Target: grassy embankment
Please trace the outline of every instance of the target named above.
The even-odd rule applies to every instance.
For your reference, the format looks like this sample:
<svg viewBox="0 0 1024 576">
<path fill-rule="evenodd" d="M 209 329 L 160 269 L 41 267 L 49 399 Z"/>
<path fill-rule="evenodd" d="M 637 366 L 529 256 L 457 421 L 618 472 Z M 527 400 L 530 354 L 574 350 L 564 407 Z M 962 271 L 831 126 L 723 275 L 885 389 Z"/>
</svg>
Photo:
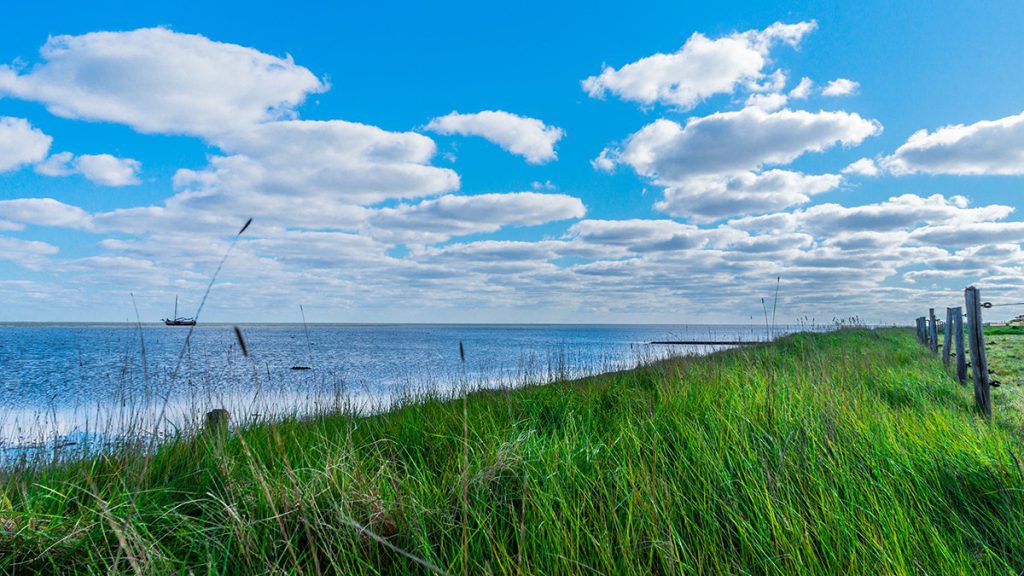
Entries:
<svg viewBox="0 0 1024 576">
<path fill-rule="evenodd" d="M 846 330 L 827 334 L 790 336 L 769 344 L 545 387 L 474 393 L 466 404 L 469 437 L 464 439 L 463 401 L 431 400 L 363 420 L 343 415 L 257 426 L 229 435 L 214 434 L 160 448 L 151 459 L 127 455 L 0 476 L 0 570 L 45 573 L 330 573 L 427 572 L 426 562 L 452 574 L 851 573 L 895 574 L 1016 573 L 1024 564 L 1024 442 L 1016 415 L 998 392 L 994 419 L 987 423 L 973 412 L 971 397 L 907 331 Z"/>
</svg>

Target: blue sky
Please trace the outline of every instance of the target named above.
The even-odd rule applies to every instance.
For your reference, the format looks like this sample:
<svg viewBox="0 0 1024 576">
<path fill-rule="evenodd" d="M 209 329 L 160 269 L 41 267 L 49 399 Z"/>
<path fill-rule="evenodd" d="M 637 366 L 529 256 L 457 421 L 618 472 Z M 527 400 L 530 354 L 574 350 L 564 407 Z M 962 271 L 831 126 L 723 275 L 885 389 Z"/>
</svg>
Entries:
<svg viewBox="0 0 1024 576">
<path fill-rule="evenodd" d="M 0 255 L 0 320 L 123 320 L 132 315 L 132 292 L 145 321 L 166 315 L 175 295 L 193 308 L 233 232 L 251 215 L 255 221 L 234 252 L 203 316 L 209 320 L 294 321 L 300 303 L 316 321 L 743 322 L 760 313 L 760 301 L 781 277 L 783 319 L 858 315 L 873 321 L 901 321 L 922 307 L 953 304 L 966 284 L 977 283 L 992 299 L 1023 296 L 1019 186 L 1024 169 L 1024 40 L 1019 33 L 1024 11 L 1018 3 L 988 3 L 982 8 L 950 3 L 518 3 L 484 9 L 477 3 L 330 6 L 178 3 L 146 6 L 98 2 L 49 8 L 18 2 L 0 28 Z"/>
</svg>

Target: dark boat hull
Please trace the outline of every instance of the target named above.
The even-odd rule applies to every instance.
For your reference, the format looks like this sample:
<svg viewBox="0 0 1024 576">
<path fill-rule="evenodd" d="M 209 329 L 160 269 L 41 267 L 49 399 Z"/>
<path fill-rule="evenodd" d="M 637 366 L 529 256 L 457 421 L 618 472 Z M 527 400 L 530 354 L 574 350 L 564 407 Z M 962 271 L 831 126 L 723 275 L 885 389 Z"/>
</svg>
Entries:
<svg viewBox="0 0 1024 576">
<path fill-rule="evenodd" d="M 177 319 L 173 320 L 169 319 L 164 320 L 165 325 L 170 326 L 196 326 L 196 320 L 181 320 Z"/>
</svg>

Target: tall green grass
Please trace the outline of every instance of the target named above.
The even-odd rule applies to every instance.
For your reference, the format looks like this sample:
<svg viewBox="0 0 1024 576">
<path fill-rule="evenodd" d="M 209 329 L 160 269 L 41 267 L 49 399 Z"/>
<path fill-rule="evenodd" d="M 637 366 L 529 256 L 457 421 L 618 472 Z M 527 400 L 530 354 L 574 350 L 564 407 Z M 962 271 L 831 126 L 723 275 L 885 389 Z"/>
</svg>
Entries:
<svg viewBox="0 0 1024 576">
<path fill-rule="evenodd" d="M 422 398 L 384 414 L 361 418 L 344 413 L 218 432 L 161 446 L 151 457 L 128 452 L 76 462 L 4 472 L 0 494 L 0 569 L 17 573 L 280 574 L 468 572 L 474 574 L 786 574 L 855 573 L 898 574 L 1017 573 L 1024 565 L 1024 476 L 1020 427 L 1014 411 L 1003 409 L 989 422 L 976 415 L 969 395 L 907 331 L 842 330 L 825 334 L 797 334 L 763 345 L 581 380 L 513 390 L 474 392 L 465 403 L 453 398 Z"/>
</svg>

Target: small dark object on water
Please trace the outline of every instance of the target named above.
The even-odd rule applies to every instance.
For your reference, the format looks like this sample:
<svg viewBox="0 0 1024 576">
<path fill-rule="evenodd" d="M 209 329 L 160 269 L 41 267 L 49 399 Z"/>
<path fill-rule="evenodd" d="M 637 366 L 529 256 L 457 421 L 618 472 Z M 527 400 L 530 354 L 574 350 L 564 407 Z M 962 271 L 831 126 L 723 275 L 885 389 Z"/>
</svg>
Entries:
<svg viewBox="0 0 1024 576">
<path fill-rule="evenodd" d="M 223 428 L 226 428 L 229 418 L 229 412 L 225 409 L 219 408 L 210 411 L 206 415 L 206 429 L 211 430 Z"/>
<path fill-rule="evenodd" d="M 242 352 L 245 357 L 249 357 L 249 354 L 246 343 L 244 339 L 240 329 L 238 326 L 234 326 L 233 329 Z"/>
<path fill-rule="evenodd" d="M 691 341 L 653 341 L 649 344 L 670 345 L 737 345 L 735 346 L 744 345 L 753 345 L 758 344 L 761 342 L 751 341 L 704 341 L 695 340 Z"/>
<path fill-rule="evenodd" d="M 166 326 L 195 326 L 197 321 L 193 318 L 181 317 L 178 316 L 178 299 L 176 295 L 175 301 L 174 316 L 171 318 L 162 319 Z"/>
<path fill-rule="evenodd" d="M 177 318 L 173 319 L 164 319 L 165 325 L 170 326 L 195 326 L 197 322 L 193 319 L 181 318 Z"/>
<path fill-rule="evenodd" d="M 301 366 L 297 365 L 295 366 L 291 366 L 290 369 L 293 370 L 311 370 L 311 367 L 307 366 Z"/>
</svg>

